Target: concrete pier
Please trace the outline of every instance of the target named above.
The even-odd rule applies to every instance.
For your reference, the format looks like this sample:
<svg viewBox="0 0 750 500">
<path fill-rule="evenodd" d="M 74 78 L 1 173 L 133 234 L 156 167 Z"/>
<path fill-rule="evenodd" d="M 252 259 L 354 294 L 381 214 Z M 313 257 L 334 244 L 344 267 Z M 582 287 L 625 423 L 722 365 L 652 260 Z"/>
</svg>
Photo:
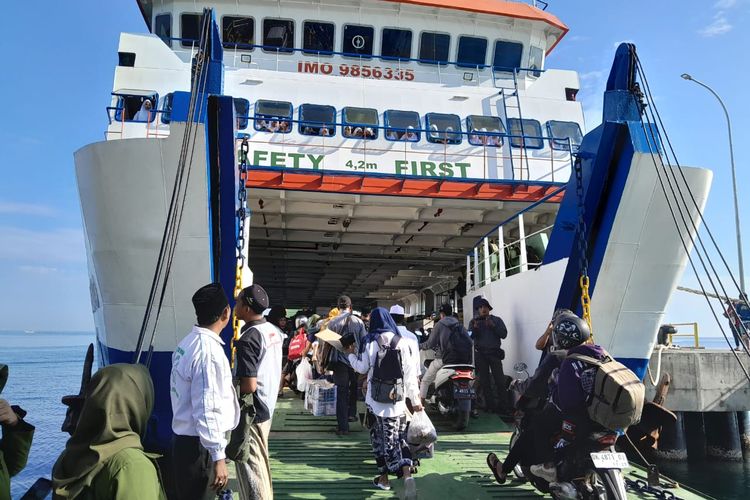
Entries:
<svg viewBox="0 0 750 500">
<path fill-rule="evenodd" d="M 673 411 L 688 412 L 733 412 L 750 410 L 750 384 L 731 351 L 685 348 L 671 348 L 662 350 L 661 371 L 669 373 L 672 379 L 667 399 L 666 407 Z M 658 376 L 655 372 L 658 361 L 659 352 L 657 348 L 652 356 L 650 364 L 653 377 Z M 656 389 L 646 380 L 646 393 L 647 399 L 653 398 Z M 745 364 L 750 370 L 750 358 L 745 354 L 739 354 Z"/>
<path fill-rule="evenodd" d="M 688 450 L 684 426 L 684 418 L 682 412 L 676 412 L 677 420 L 674 422 L 662 427 L 659 437 L 658 444 L 659 446 L 655 453 L 657 457 L 664 460 L 683 461 L 687 460 L 688 456 Z"/>
</svg>

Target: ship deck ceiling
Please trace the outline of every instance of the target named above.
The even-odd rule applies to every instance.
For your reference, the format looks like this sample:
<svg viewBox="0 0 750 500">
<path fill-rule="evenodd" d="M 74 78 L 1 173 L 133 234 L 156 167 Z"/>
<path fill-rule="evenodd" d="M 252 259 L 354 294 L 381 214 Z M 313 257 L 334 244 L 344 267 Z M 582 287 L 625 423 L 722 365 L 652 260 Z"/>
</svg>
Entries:
<svg viewBox="0 0 750 500">
<path fill-rule="evenodd" d="M 530 202 L 375 195 L 253 188 L 248 190 L 248 205 L 252 212 L 248 255 L 255 282 L 267 289 L 273 302 L 292 306 L 326 306 L 334 303 L 337 296 L 343 293 L 352 297 L 356 304 L 368 304 L 378 301 L 393 302 L 425 288 L 438 292 L 452 289 L 466 264 L 466 255 L 480 239 L 499 224 L 528 206 Z M 543 203 L 524 213 L 526 233 L 546 227 L 553 223 L 558 207 L 558 203 Z M 511 223 L 505 233 L 506 243 L 517 237 L 517 231 Z"/>
</svg>

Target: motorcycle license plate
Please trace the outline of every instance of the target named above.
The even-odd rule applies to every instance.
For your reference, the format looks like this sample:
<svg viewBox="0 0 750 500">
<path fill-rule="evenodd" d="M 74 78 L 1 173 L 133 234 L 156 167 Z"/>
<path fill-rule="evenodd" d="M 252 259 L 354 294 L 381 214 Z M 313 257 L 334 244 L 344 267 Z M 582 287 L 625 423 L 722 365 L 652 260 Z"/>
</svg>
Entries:
<svg viewBox="0 0 750 500">
<path fill-rule="evenodd" d="M 472 388 L 466 387 L 455 387 L 454 390 L 454 397 L 457 399 L 470 399 L 474 397 L 474 392 Z"/>
<path fill-rule="evenodd" d="M 630 467 L 625 453 L 613 452 L 597 452 L 589 454 L 595 467 L 601 469 L 622 469 Z"/>
</svg>

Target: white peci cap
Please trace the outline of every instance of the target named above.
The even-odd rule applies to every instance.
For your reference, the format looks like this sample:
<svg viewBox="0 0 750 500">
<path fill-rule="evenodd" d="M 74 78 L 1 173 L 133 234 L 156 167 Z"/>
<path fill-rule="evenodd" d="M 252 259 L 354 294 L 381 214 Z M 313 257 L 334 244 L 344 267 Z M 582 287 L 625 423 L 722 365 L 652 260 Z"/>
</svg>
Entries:
<svg viewBox="0 0 750 500">
<path fill-rule="evenodd" d="M 405 313 L 404 308 L 400 305 L 396 304 L 390 307 L 389 313 L 392 314 L 401 315 L 405 315 Z"/>
</svg>

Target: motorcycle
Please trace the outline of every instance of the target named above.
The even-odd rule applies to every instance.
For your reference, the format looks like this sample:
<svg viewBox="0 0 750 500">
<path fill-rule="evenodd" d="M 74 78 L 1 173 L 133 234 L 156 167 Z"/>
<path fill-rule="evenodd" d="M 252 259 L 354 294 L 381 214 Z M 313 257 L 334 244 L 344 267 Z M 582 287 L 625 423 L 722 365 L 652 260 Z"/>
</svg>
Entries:
<svg viewBox="0 0 750 500">
<path fill-rule="evenodd" d="M 429 395 L 433 393 L 436 397 L 438 409 L 442 415 L 455 415 L 455 421 L 454 426 L 456 430 L 463 430 L 468 426 L 473 400 L 477 398 L 474 387 L 475 373 L 475 366 L 470 364 L 462 364 L 460 365 L 446 365 L 440 368 L 436 375 L 434 384 L 430 389 Z"/>
<path fill-rule="evenodd" d="M 546 479 L 532 473 L 530 466 L 518 464 L 513 470 L 517 478 L 531 482 L 541 493 L 550 493 L 554 499 L 613 500 L 625 500 L 627 496 L 622 469 L 629 467 L 626 455 L 616 451 L 615 446 L 618 435 L 615 431 L 602 430 L 592 432 L 583 440 L 575 445 L 576 447 L 569 455 L 569 460 L 564 465 L 568 476 L 575 478 L 570 482 L 550 482 Z M 510 391 L 514 404 L 518 403 L 530 379 L 525 363 L 518 363 L 513 367 L 517 373 L 526 376 L 517 378 L 511 383 Z M 524 409 L 518 409 L 515 415 L 515 427 L 511 440 L 511 448 L 525 428 Z"/>
</svg>

